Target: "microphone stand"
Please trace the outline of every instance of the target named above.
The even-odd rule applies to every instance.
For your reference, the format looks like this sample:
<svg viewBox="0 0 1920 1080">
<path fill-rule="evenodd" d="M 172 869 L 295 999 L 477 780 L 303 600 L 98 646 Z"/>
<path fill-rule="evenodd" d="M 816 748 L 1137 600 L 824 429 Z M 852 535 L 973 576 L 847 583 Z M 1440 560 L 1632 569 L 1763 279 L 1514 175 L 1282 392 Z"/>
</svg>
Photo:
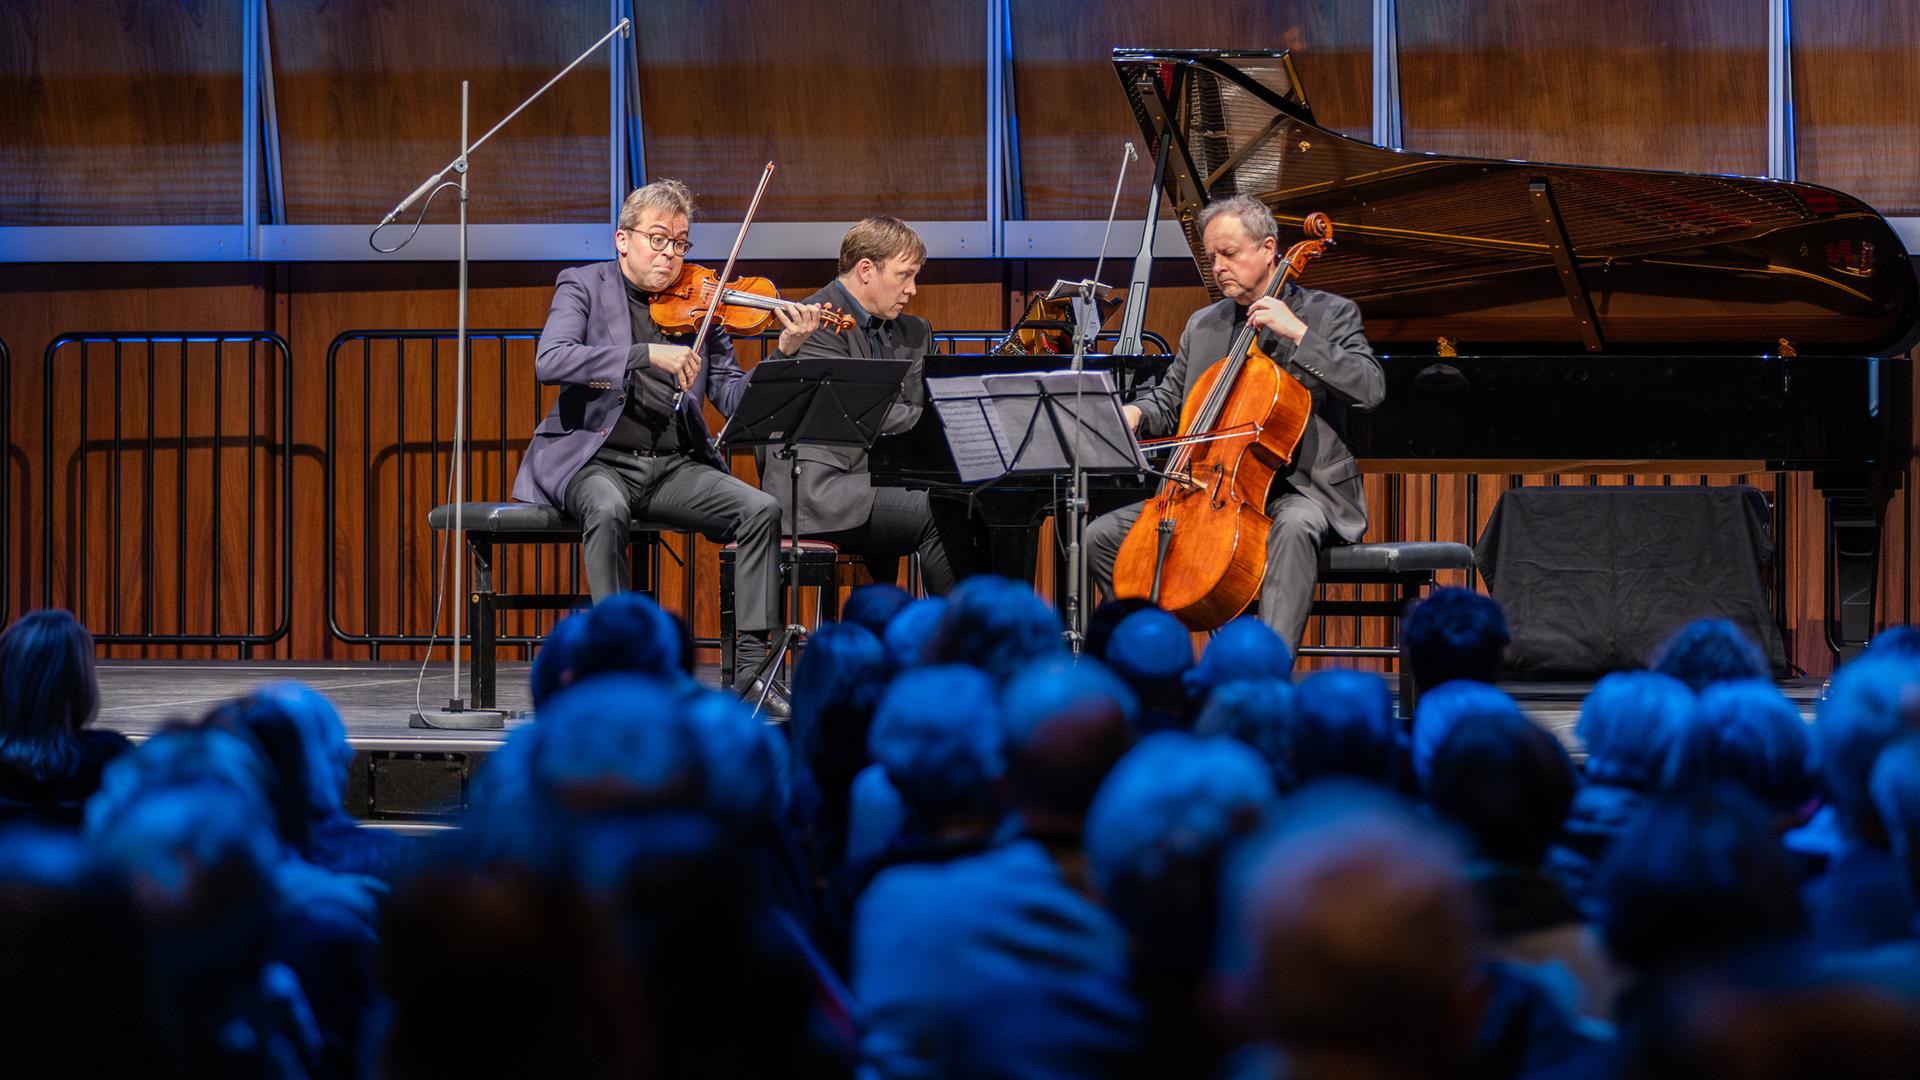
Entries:
<svg viewBox="0 0 1920 1080">
<path fill-rule="evenodd" d="M 458 173 L 458 254 L 455 419 L 452 448 L 454 492 L 453 583 L 450 595 L 463 599 L 465 472 L 466 456 L 465 403 L 467 387 L 467 342 L 469 295 L 469 249 L 468 245 L 469 159 L 471 154 L 615 35 L 630 36 L 631 20 L 624 19 L 505 116 L 478 140 L 469 144 L 469 82 L 461 81 L 461 152 L 446 166 L 425 181 L 390 211 L 368 236 L 369 245 L 385 255 L 401 249 L 417 235 L 419 225 L 394 248 L 381 249 L 373 239 L 420 198 L 439 192 L 449 172 Z M 423 710 L 409 715 L 409 727 L 466 730 L 500 729 L 505 725 L 504 711 L 468 708 L 461 690 L 461 615 L 452 618 L 452 695 L 445 710 Z"/>
<path fill-rule="evenodd" d="M 1081 416 L 1081 386 L 1075 381 L 1075 436 L 1067 511 L 1068 546 L 1067 624 L 1066 636 L 1071 652 L 1077 656 L 1084 647 L 1088 616 L 1084 601 L 1086 571 L 1083 548 L 1086 515 L 1091 510 L 1082 458 L 1081 438 L 1086 423 Z M 1074 317 L 1072 371 L 1077 375 L 1083 373 L 1087 353 L 1098 333 L 1102 322 L 1098 304 L 1099 277 L 1127 167 L 1137 156 L 1133 143 L 1127 142 L 1120 167 L 1106 228 L 1093 276 L 1079 282 L 1073 305 Z"/>
</svg>

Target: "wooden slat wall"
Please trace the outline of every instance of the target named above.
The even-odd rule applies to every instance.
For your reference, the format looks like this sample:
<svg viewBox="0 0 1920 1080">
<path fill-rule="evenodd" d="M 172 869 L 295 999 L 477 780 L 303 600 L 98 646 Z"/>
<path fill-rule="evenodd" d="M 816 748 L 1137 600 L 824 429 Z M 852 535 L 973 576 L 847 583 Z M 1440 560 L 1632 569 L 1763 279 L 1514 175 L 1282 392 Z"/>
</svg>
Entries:
<svg viewBox="0 0 1920 1080">
<path fill-rule="evenodd" d="M 1912 60 L 1920 50 L 1920 9 L 1906 0 L 1801 0 L 1791 5 L 1797 163 L 1800 179 L 1831 185 L 1861 197 L 1885 214 L 1920 213 L 1920 159 L 1909 150 L 1920 137 L 1920 70 Z"/>
<path fill-rule="evenodd" d="M 1409 149 L 1459 155 L 1760 175 L 1766 171 L 1767 4 L 1718 0 L 1620 0 L 1602 5 L 1575 0 L 1401 0 L 1398 7 L 1405 146 Z"/>
<path fill-rule="evenodd" d="M 375 0 L 275 0 L 269 7 L 287 218 L 293 224 L 374 223 L 416 185 L 459 153 L 461 79 L 471 81 L 470 138 L 477 139 L 609 28 L 605 0 L 551 0 L 537 4 L 504 4 L 494 0 L 447 0 L 432 4 L 397 4 Z M 544 95 L 473 157 L 470 216 L 475 223 L 606 221 L 611 203 L 608 62 L 604 48 Z M 447 220 L 452 198 L 442 195 L 433 220 Z"/>
<path fill-rule="evenodd" d="M 829 5 L 764 3 L 757 0 L 664 0 L 634 5 L 649 173 L 686 180 L 700 195 L 706 216 L 738 221 L 769 158 L 781 166 L 757 215 L 767 221 L 852 221 L 880 211 L 918 220 L 980 220 L 985 218 L 985 6 L 971 0 L 850 0 Z"/>
<path fill-rule="evenodd" d="M 1109 60 L 1114 47 L 1293 49 L 1317 119 L 1331 128 L 1364 137 L 1371 127 L 1371 4 L 1365 0 L 1339 0 L 1335 3 L 1286 2 L 1257 5 L 1174 5 L 1155 0 L 1138 0 L 1092 5 L 1071 0 L 1030 0 L 1012 5 L 1014 104 L 1019 122 L 1021 177 L 1027 217 L 1038 219 L 1105 218 L 1123 143 L 1133 141 L 1143 160 L 1129 171 L 1120 206 L 1123 218 L 1137 218 L 1144 208 L 1153 165 Z"/>
<path fill-rule="evenodd" d="M 441 387 L 434 393 L 425 363 L 401 387 L 385 378 L 368 390 L 358 377 L 358 353 L 346 357 L 334 400 L 345 439 L 336 447 L 340 514 L 330 541 L 323 520 L 327 345 L 348 328 L 446 328 L 455 315 L 450 271 L 441 265 L 313 265 L 292 266 L 0 267 L 0 333 L 14 350 L 10 468 L 12 562 L 5 573 L 9 609 L 16 614 L 40 603 L 41 354 L 54 335 L 66 330 L 275 329 L 294 347 L 293 630 L 272 654 L 307 660 L 368 655 L 328 636 L 322 545 L 334 544 L 336 605 L 343 630 L 379 627 L 424 632 L 431 605 L 431 539 L 421 515 L 446 482 L 444 458 L 436 471 L 428 453 L 436 398 L 441 438 L 451 432 L 451 348 L 442 349 Z M 1368 475 L 1369 539 L 1474 540 L 1502 491 L 1516 484 L 1556 483 L 1547 476 Z M 171 629 L 176 602 L 184 590 L 192 624 L 202 626 L 211 612 L 210 588 L 221 589 L 222 629 L 233 630 L 249 599 L 238 571 L 213 582 L 208 546 L 192 532 L 184 549 L 172 539 L 178 456 L 164 446 L 154 456 L 156 629 Z M 1824 508 L 1807 475 L 1788 475 L 1781 557 L 1787 561 L 1789 656 L 1816 674 L 1831 666 L 1824 642 Z M 913 308 L 946 329 L 1004 327 L 1018 295 L 1073 269 L 1068 264 L 931 263 Z M 547 264 L 481 264 L 475 268 L 473 322 L 476 327 L 536 327 L 542 322 L 557 268 Z M 1920 470 L 1915 459 L 1889 507 L 1879 597 L 1883 619 L 1911 622 L 1920 606 L 1913 551 L 1920 515 L 1912 495 Z M 473 498 L 494 498 L 511 475 L 536 413 L 529 344 L 508 349 L 506 455 L 489 450 L 474 456 Z M 96 524 L 110 521 L 111 448 L 96 445 L 111 430 L 110 354 L 96 354 L 90 364 L 88 496 Z M 1205 300 L 1188 263 L 1158 266 L 1147 327 L 1175 341 L 1191 307 Z M 489 345 L 477 354 L 472 398 L 473 436 L 482 447 L 501 438 L 499 354 Z M 81 552 L 90 585 L 86 617 L 104 627 L 110 615 L 111 535 L 96 525 Z M 223 550 L 244 551 L 244 450 L 230 445 L 223 453 Z M 704 636 L 717 632 L 717 567 L 712 544 L 700 540 L 694 556 L 695 629 Z M 64 491 L 56 504 L 55 601 L 71 602 L 78 572 Z M 1386 644 L 1384 624 L 1334 618 L 1309 628 L 1311 643 Z M 56 478 L 76 474 L 76 389 L 56 402 Z M 123 530 L 121 600 L 124 619 L 144 602 L 144 557 Z M 818 262 L 754 265 L 799 296 L 824 282 L 832 267 Z M 163 345 L 155 374 L 161 442 L 178 434 L 179 393 L 166 385 L 174 363 Z M 262 558 L 278 540 L 271 458 L 257 454 Z M 136 489 L 149 460 L 129 446 L 121 451 L 123 524 L 145 519 Z M 187 459 L 194 521 L 208 512 L 211 452 L 196 441 Z M 210 429 L 204 346 L 194 346 L 196 391 L 188 397 L 190 437 Z M 368 521 L 359 495 L 360 423 L 372 402 L 368 450 L 378 462 Z M 573 588 L 572 555 L 563 551 L 543 555 L 539 581 L 550 588 Z M 273 622 L 278 582 L 263 566 L 251 598 L 260 626 Z M 669 557 L 660 595 L 679 611 L 684 579 Z M 120 655 L 233 655 L 235 650 L 127 648 Z M 1774 477 L 1671 477 L 1674 483 L 1751 481 L 1772 494 Z M 128 352 L 128 392 L 137 394 L 144 379 L 144 352 Z M 123 411 L 118 428 L 127 438 L 145 435 L 145 415 Z M 1622 477 L 1563 476 L 1558 483 L 1622 483 Z M 223 408 L 245 409 L 241 390 L 229 382 Z M 365 528 L 379 538 L 370 561 L 362 555 Z M 508 630 L 538 632 L 540 624 L 523 615 Z M 752 479 L 752 458 L 740 454 L 735 468 Z M 508 559 L 504 574 L 532 574 Z M 1479 492 L 1470 517 L 1468 490 Z"/>
<path fill-rule="evenodd" d="M 16 0 L 0 5 L 0 202 L 0 226 L 237 223 L 241 220 L 241 5 L 235 1 L 187 4 L 160 0 L 126 0 L 106 5 L 58 0 Z"/>
</svg>

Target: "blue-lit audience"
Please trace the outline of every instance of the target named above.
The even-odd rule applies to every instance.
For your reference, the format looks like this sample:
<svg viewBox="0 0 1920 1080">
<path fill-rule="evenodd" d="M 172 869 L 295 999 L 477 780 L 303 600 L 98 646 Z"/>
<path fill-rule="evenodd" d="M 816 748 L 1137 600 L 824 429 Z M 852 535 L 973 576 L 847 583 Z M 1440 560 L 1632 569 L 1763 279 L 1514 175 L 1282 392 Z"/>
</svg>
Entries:
<svg viewBox="0 0 1920 1080">
<path fill-rule="evenodd" d="M 1723 619 L 1698 619 L 1678 629 L 1656 647 L 1649 661 L 1651 669 L 1678 678 L 1696 693 L 1717 682 L 1771 678 L 1772 673 L 1764 653 L 1745 631 L 1731 621 Z"/>
<path fill-rule="evenodd" d="M 1474 590 L 1452 587 L 1436 588 L 1411 608 L 1401 626 L 1401 648 L 1418 695 L 1453 680 L 1468 680 L 1490 684 L 1497 681 L 1511 636 L 1506 615 L 1498 602 Z"/>
<path fill-rule="evenodd" d="M 92 635 L 68 611 L 42 609 L 24 615 L 0 634 L 0 821 L 77 825 L 83 805 L 98 787 L 103 768 L 130 745 L 119 732 L 91 727 L 99 707 Z"/>
<path fill-rule="evenodd" d="M 1810 725 L 1731 625 L 1699 622 L 1674 635 L 1647 670 L 1607 675 L 1587 695 L 1564 743 L 1492 684 L 1507 634 L 1499 606 L 1466 590 L 1436 590 L 1407 621 L 1408 653 L 1423 695 L 1406 728 L 1379 673 L 1323 667 L 1292 683 L 1290 652 L 1259 622 L 1229 623 L 1196 658 L 1187 629 L 1150 604 L 1107 605 L 1085 656 L 1070 655 L 1054 611 L 1022 584 L 986 577 L 933 602 L 870 586 L 806 643 L 793 684 L 791 722 L 769 723 L 691 678 L 685 625 L 642 596 L 607 603 L 557 624 L 529 673 L 538 712 L 485 758 L 459 828 L 416 840 L 356 823 L 345 805 L 353 751 L 334 705 L 303 684 L 275 683 L 133 744 L 89 726 L 99 710 L 91 637 L 69 614 L 33 612 L 0 633 L 0 1026 L 6 1074 L 312 1077 L 540 1075 L 700 1078 L 1518 1077 L 1894 1075 L 1920 1050 L 1920 660 L 1899 628 L 1839 670 Z"/>
</svg>

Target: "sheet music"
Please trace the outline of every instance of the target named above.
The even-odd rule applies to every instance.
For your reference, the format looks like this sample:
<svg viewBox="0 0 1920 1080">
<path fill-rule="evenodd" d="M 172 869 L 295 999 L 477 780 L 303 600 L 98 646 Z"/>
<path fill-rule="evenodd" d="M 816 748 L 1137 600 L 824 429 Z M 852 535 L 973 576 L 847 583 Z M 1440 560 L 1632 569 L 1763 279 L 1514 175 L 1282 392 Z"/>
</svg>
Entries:
<svg viewBox="0 0 1920 1080">
<path fill-rule="evenodd" d="M 962 482 L 976 483 L 1002 476 L 1009 466 L 1005 455 L 1010 449 L 997 414 L 986 395 L 983 378 L 976 376 L 928 378 L 925 383 L 928 394 L 942 421 Z"/>
</svg>

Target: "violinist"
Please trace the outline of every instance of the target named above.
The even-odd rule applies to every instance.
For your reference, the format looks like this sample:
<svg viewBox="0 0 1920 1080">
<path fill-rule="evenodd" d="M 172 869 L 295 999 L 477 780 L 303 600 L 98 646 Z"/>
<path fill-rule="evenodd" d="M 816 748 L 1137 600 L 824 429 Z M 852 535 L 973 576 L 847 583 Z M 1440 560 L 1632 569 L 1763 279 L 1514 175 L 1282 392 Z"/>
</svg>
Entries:
<svg viewBox="0 0 1920 1080">
<path fill-rule="evenodd" d="M 1281 264 L 1278 229 L 1268 206 L 1244 194 L 1210 204 L 1198 218 L 1215 282 L 1227 298 L 1194 312 L 1186 324 L 1176 358 L 1163 381 L 1122 409 L 1130 425 L 1143 437 L 1175 434 L 1192 378 L 1229 353 L 1235 337 L 1247 323 L 1260 330 L 1260 348 L 1311 393 L 1313 410 L 1290 466 L 1282 468 L 1269 490 L 1265 509 L 1272 522 L 1256 613 L 1297 651 L 1311 604 L 1320 549 L 1329 542 L 1358 542 L 1366 529 L 1367 517 L 1360 472 L 1343 436 L 1348 407 L 1373 408 L 1385 398 L 1384 373 L 1363 333 L 1357 305 L 1342 297 L 1288 283 L 1279 297 L 1264 296 Z M 1114 562 L 1144 503 L 1097 517 L 1086 530 L 1089 560 L 1096 583 L 1111 597 Z"/>
<path fill-rule="evenodd" d="M 747 682 L 766 654 L 778 607 L 779 504 L 772 497 L 727 473 L 711 442 L 702 401 L 730 416 L 747 384 L 726 332 L 715 328 L 696 357 L 691 337 L 661 333 L 650 312 L 650 299 L 679 278 L 687 251 L 694 200 L 684 184 L 663 178 L 635 190 L 623 203 L 615 236 L 616 260 L 562 271 L 538 345 L 535 374 L 541 383 L 563 387 L 553 407 L 537 427 L 515 480 L 514 499 L 562 507 L 583 525 L 582 562 L 595 602 L 629 588 L 629 537 L 636 521 L 671 529 L 687 529 L 736 545 L 737 663 Z M 780 310 L 782 348 L 795 349 L 820 325 L 817 306 Z"/>
<path fill-rule="evenodd" d="M 922 578 L 929 592 L 940 596 L 951 590 L 967 566 L 972 537 L 963 503 L 929 499 L 927 491 L 873 487 L 869 478 L 866 451 L 856 448 L 805 445 L 795 448 L 802 463 L 799 532 L 864 556 L 879 581 L 895 576 L 888 567 L 900 554 L 919 553 Z M 916 276 L 927 258 L 924 242 L 910 226 L 891 216 L 874 216 L 855 225 L 843 236 L 835 279 L 805 301 L 847 313 L 854 320 L 850 329 L 818 329 L 799 346 L 798 356 L 856 357 L 912 360 L 899 397 L 882 420 L 882 436 L 912 428 L 925 406 L 922 366 L 933 337 L 929 321 L 903 311 L 916 293 Z M 792 480 L 786 468 L 762 468 L 762 489 L 778 498 L 785 512 L 793 512 Z M 777 350 L 781 356 L 796 355 L 784 333 Z"/>
</svg>

